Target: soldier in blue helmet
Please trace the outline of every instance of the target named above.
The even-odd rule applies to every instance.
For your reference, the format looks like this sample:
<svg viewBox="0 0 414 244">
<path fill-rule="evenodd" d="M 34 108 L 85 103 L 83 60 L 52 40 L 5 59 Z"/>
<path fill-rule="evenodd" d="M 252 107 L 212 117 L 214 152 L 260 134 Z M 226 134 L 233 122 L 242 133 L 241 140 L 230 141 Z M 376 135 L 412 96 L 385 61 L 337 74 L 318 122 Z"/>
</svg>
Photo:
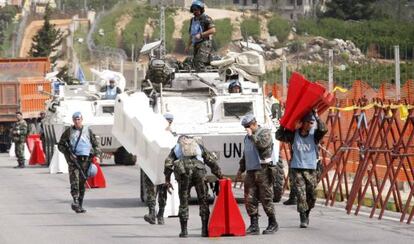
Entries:
<svg viewBox="0 0 414 244">
<path fill-rule="evenodd" d="M 229 84 L 228 91 L 230 93 L 241 93 L 241 84 L 238 80 L 234 80 Z"/>
<path fill-rule="evenodd" d="M 91 162 L 91 159 L 95 156 L 100 155 L 100 151 L 98 145 L 95 135 L 89 127 L 83 125 L 83 117 L 80 112 L 76 112 L 71 116 L 74 124 L 63 132 L 58 144 L 58 148 L 64 155 L 69 167 L 69 176 L 71 188 L 71 194 L 73 198 L 73 202 L 71 206 L 73 211 L 77 213 L 85 213 L 86 211 L 83 207 L 83 203 L 85 192 L 85 185 L 86 179 Z"/>
<path fill-rule="evenodd" d="M 199 0 L 194 0 L 190 8 L 190 12 L 195 16 L 190 20 L 189 34 L 189 38 L 186 50 L 187 53 L 191 46 L 193 47 L 193 66 L 196 70 L 200 70 L 205 68 L 205 66 L 210 64 L 211 59 L 212 45 L 211 37 L 216 31 L 212 18 L 204 13 L 205 9 L 204 8 L 205 6 L 203 2 Z"/>
</svg>

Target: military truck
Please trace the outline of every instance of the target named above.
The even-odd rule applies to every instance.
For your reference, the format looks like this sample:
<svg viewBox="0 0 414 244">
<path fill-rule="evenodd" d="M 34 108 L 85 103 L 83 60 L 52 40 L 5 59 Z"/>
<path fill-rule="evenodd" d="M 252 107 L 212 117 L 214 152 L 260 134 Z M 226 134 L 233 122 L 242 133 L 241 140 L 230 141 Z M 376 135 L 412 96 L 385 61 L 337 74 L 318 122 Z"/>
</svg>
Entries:
<svg viewBox="0 0 414 244">
<path fill-rule="evenodd" d="M 49 99 L 49 96 L 39 93 L 41 91 L 50 92 L 51 88 L 50 82 L 44 78 L 45 74 L 50 70 L 50 61 L 46 58 L 5 58 L 0 60 L 0 152 L 4 152 L 10 148 L 11 140 L 9 133 L 11 128 L 16 120 L 16 112 L 21 111 L 24 119 L 29 123 L 29 129 L 34 129 L 39 120 L 40 114 L 45 108 L 44 102 Z"/>
<path fill-rule="evenodd" d="M 177 135 L 189 135 L 199 138 L 208 150 L 215 152 L 218 157 L 218 162 L 225 176 L 233 177 L 236 175 L 239 165 L 238 163 L 243 154 L 243 141 L 246 134 L 245 130 L 240 123 L 241 118 L 248 113 L 254 114 L 259 124 L 271 128 L 274 136 L 276 128 L 270 119 L 270 108 L 266 106 L 262 88 L 258 83 L 247 80 L 244 76 L 231 74 L 232 81 L 227 80 L 215 68 L 202 71 L 188 70 L 175 70 L 170 81 L 146 80 L 142 89 L 147 93 L 151 100 L 151 105 L 154 112 L 159 114 L 170 113 L 174 115 L 173 130 Z M 283 192 L 283 163 L 278 163 L 279 175 L 275 193 L 275 200 L 279 200 Z M 230 93 L 228 89 L 230 82 L 234 82 L 236 76 L 241 86 L 241 93 Z M 274 139 L 275 160 L 278 162 L 279 143 Z M 217 180 L 210 173 L 207 179 L 211 182 Z M 145 189 L 141 188 L 141 199 L 145 199 Z"/>
</svg>

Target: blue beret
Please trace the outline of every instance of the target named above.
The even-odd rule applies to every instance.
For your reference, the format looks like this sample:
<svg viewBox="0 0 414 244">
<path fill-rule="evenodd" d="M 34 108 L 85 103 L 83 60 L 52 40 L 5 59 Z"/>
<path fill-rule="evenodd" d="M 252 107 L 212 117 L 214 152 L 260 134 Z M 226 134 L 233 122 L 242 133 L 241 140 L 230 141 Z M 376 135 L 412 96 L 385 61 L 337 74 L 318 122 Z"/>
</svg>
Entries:
<svg viewBox="0 0 414 244">
<path fill-rule="evenodd" d="M 81 118 L 82 118 L 82 116 L 81 112 L 75 112 L 74 114 L 73 112 L 72 119 Z"/>
<path fill-rule="evenodd" d="M 241 121 L 241 125 L 243 126 L 247 126 L 249 125 L 256 120 L 254 115 L 252 114 L 248 114 L 244 116 Z"/>
<path fill-rule="evenodd" d="M 315 121 L 315 120 L 314 116 L 312 112 L 307 113 L 304 117 L 302 117 L 301 121 L 304 122 Z"/>
<path fill-rule="evenodd" d="M 163 115 L 165 119 L 169 121 L 173 121 L 174 119 L 174 118 L 173 114 L 169 113 L 166 113 Z"/>
</svg>

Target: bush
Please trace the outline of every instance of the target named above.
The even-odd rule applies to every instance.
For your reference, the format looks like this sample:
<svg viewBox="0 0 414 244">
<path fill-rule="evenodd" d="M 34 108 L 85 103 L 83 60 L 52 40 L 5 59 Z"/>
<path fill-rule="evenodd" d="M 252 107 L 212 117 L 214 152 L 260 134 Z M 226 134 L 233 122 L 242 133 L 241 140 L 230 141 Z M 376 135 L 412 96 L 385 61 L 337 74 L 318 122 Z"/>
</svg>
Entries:
<svg viewBox="0 0 414 244">
<path fill-rule="evenodd" d="M 275 16 L 271 18 L 267 25 L 269 32 L 269 33 L 271 36 L 275 36 L 278 38 L 279 42 L 284 42 L 287 38 L 289 35 L 291 28 L 290 23 L 286 20 L 283 19 L 278 16 Z"/>
<path fill-rule="evenodd" d="M 96 31 L 94 34 L 94 40 L 96 45 L 112 47 L 118 47 L 117 38 L 115 27 L 117 23 L 119 18 L 123 15 L 127 13 L 133 15 L 134 6 L 136 6 L 136 3 L 128 3 L 126 4 L 120 6 L 122 7 L 117 8 L 110 12 L 106 15 L 102 17 L 97 27 L 97 32 L 100 28 L 104 30 L 104 36 L 100 36 Z M 136 7 L 139 8 L 141 7 Z"/>
<path fill-rule="evenodd" d="M 379 46 L 381 55 L 386 58 L 393 58 L 393 56 L 387 56 L 386 52 L 390 50 L 395 45 L 400 45 L 400 49 L 405 49 L 412 50 L 407 53 L 408 57 L 413 57 L 412 48 L 414 45 L 414 28 L 412 28 L 412 23 L 404 23 L 391 20 L 381 20 L 355 21 L 346 21 L 328 18 L 318 20 L 304 19 L 298 20 L 297 27 L 298 34 L 304 34 L 305 32 L 311 35 L 320 36 L 327 38 L 338 38 L 353 41 L 364 53 L 371 43 Z"/>
<path fill-rule="evenodd" d="M 216 20 L 215 23 L 216 29 L 216 33 L 213 38 L 214 44 L 215 49 L 217 50 L 228 44 L 231 41 L 233 29 L 231 22 L 229 18 L 224 19 Z"/>
<path fill-rule="evenodd" d="M 255 17 L 251 17 L 243 20 L 240 27 L 242 35 L 246 38 L 246 37 L 251 36 L 256 39 L 258 39 L 260 36 L 260 21 L 259 19 Z"/>
<path fill-rule="evenodd" d="M 133 17 L 131 21 L 126 25 L 125 29 L 122 34 L 122 47 L 129 55 L 132 51 L 131 48 L 134 43 L 134 47 L 138 50 L 144 43 L 144 32 L 145 26 L 148 21 L 148 18 L 158 18 L 157 13 L 155 9 L 149 6 L 136 6 L 133 13 Z"/>
<path fill-rule="evenodd" d="M 299 40 L 296 40 L 288 44 L 288 49 L 289 47 L 290 52 L 299 52 L 304 50 L 305 49 L 305 45 L 303 41 Z"/>
</svg>

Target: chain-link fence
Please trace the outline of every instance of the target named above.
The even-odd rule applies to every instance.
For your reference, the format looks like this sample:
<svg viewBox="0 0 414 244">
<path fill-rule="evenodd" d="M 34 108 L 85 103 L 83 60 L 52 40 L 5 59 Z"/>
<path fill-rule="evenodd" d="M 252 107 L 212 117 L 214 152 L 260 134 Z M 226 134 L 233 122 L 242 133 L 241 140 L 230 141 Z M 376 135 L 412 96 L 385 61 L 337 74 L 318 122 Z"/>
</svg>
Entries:
<svg viewBox="0 0 414 244">
<path fill-rule="evenodd" d="M 388 47 L 383 47 L 376 45 L 368 45 L 362 50 L 356 47 L 352 42 L 339 40 L 333 40 L 331 44 L 333 46 L 332 51 L 332 56 L 329 55 L 329 49 L 312 42 L 305 43 L 299 42 L 293 42 L 281 51 L 286 59 L 286 70 L 281 69 L 283 61 L 275 61 L 268 65 L 265 80 L 269 83 L 275 83 L 282 84 L 283 72 L 286 72 L 286 76 L 290 77 L 291 72 L 296 71 L 304 75 L 308 79 L 312 81 L 328 81 L 331 67 L 333 78 L 333 83 L 337 86 L 348 88 L 352 86 L 355 80 L 359 80 L 363 81 L 374 88 L 379 88 L 383 82 L 387 82 L 391 84 L 395 84 L 398 78 L 396 74 L 396 62 L 399 63 L 399 76 L 401 84 L 409 80 L 414 80 L 414 45 L 399 46 L 399 60 L 395 59 L 396 46 Z"/>
</svg>

